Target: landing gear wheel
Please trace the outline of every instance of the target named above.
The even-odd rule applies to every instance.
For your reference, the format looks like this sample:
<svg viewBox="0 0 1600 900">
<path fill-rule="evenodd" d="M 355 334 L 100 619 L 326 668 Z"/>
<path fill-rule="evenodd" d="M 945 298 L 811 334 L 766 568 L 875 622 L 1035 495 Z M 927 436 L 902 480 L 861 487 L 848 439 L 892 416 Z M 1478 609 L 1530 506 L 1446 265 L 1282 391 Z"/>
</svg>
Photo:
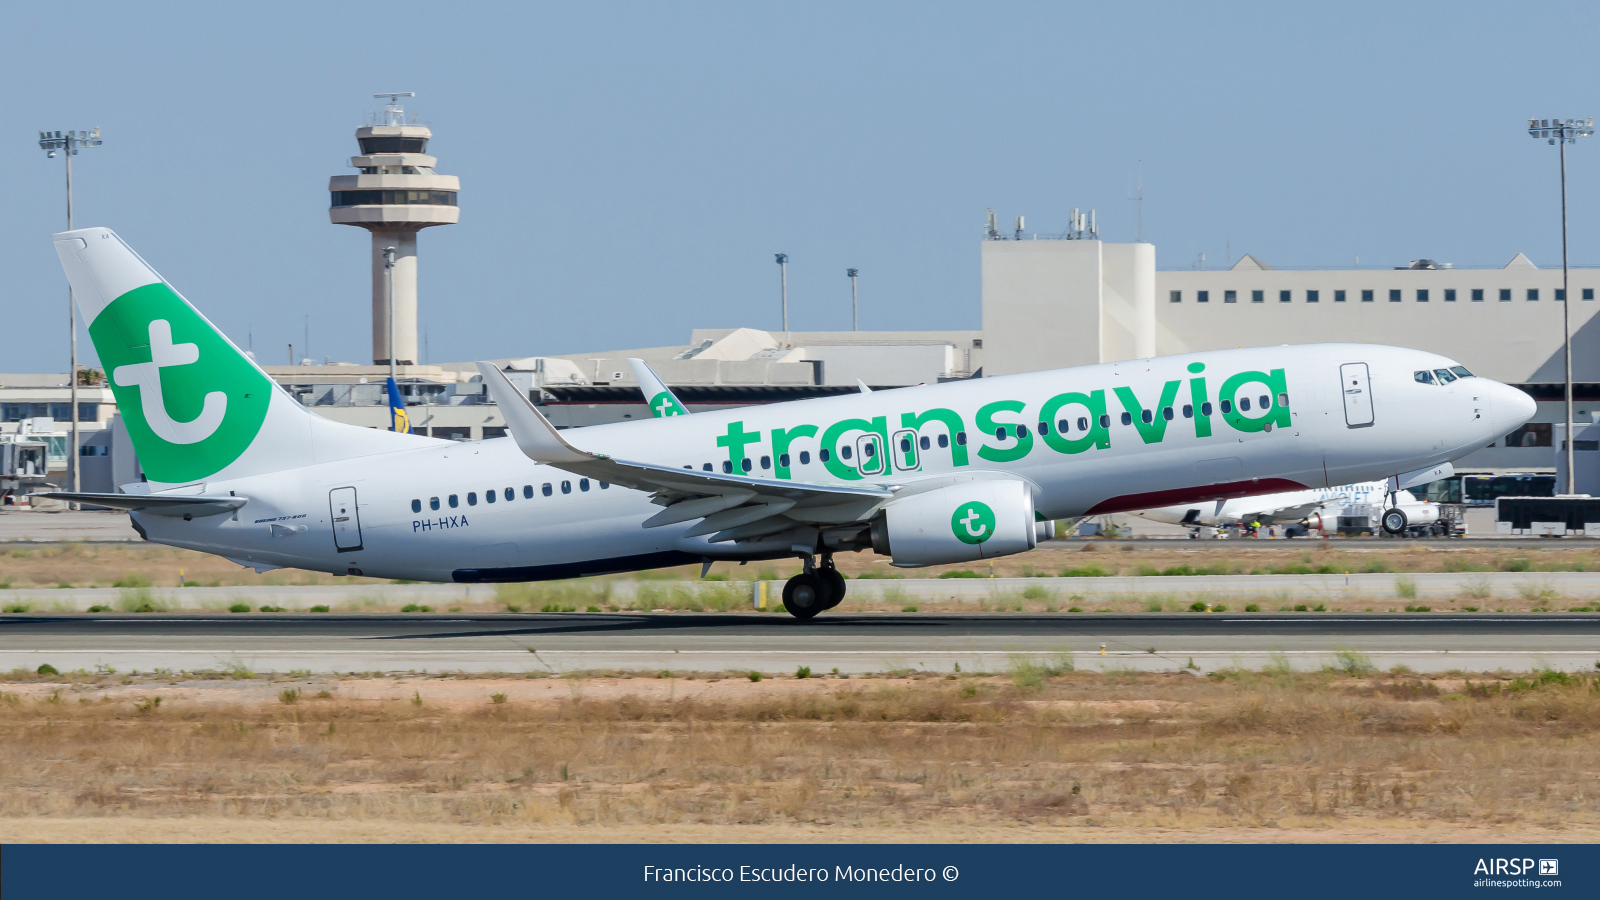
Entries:
<svg viewBox="0 0 1600 900">
<path fill-rule="evenodd" d="M 816 570 L 816 574 L 821 580 L 828 592 L 827 601 L 822 609 L 831 609 L 839 605 L 845 597 L 847 587 L 845 577 L 835 569 L 830 567 L 824 567 Z"/>
<path fill-rule="evenodd" d="M 786 582 L 782 593 L 785 609 L 794 617 L 801 620 L 809 620 L 826 607 L 829 591 L 822 579 L 811 573 L 803 573 L 793 577 Z"/>
<path fill-rule="evenodd" d="M 1403 535 L 1406 531 L 1408 523 L 1407 517 L 1403 511 L 1397 508 L 1391 508 L 1383 513 L 1381 521 L 1383 531 L 1391 535 Z"/>
</svg>

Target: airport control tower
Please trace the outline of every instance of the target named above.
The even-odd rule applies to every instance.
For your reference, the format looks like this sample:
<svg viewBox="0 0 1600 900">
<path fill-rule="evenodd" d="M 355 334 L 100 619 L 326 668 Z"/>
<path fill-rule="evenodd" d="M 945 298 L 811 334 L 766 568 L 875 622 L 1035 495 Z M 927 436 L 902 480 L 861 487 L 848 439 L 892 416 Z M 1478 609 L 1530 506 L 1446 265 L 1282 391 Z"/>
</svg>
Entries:
<svg viewBox="0 0 1600 900">
<path fill-rule="evenodd" d="M 415 365 L 418 359 L 417 296 L 417 232 L 426 227 L 458 223 L 459 177 L 434 174 L 435 157 L 425 155 L 432 132 L 412 116 L 409 122 L 399 100 L 415 93 L 374 94 L 389 101 L 380 113 L 369 114 L 368 123 L 355 132 L 361 153 L 349 161 L 361 174 L 330 177 L 331 222 L 368 228 L 372 239 L 373 365 L 387 365 L 392 357 L 397 365 Z M 394 349 L 389 348 L 389 291 L 386 284 L 384 249 L 396 248 L 393 277 Z"/>
</svg>

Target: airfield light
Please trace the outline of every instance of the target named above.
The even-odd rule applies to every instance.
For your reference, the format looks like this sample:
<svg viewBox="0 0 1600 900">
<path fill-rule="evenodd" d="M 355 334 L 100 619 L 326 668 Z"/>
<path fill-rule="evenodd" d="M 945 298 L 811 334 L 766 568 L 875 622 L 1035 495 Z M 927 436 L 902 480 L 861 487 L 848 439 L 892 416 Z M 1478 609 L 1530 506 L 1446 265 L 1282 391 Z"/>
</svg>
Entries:
<svg viewBox="0 0 1600 900">
<path fill-rule="evenodd" d="M 93 131 L 39 131 L 39 147 L 46 151 L 47 159 L 55 159 L 59 150 L 65 161 L 67 212 L 67 231 L 73 230 L 73 204 L 72 159 L 82 149 L 97 147 L 103 143 L 97 126 Z M 81 490 L 78 390 L 78 369 L 76 312 L 73 293 L 69 283 L 69 312 L 70 358 L 69 376 L 71 417 L 71 445 L 68 459 L 72 483 L 73 492 Z"/>
<path fill-rule="evenodd" d="M 1567 206 L 1566 200 L 1565 149 L 1567 144 L 1576 142 L 1576 138 L 1592 136 L 1594 129 L 1592 116 L 1585 119 L 1529 119 L 1528 132 L 1531 137 L 1559 146 L 1561 202 L 1561 220 L 1563 263 L 1563 285 L 1561 293 L 1563 300 L 1563 349 L 1565 372 L 1565 445 L 1564 454 L 1566 469 L 1565 494 L 1575 494 L 1573 396 L 1570 314 L 1571 309 L 1568 269 Z"/>
</svg>

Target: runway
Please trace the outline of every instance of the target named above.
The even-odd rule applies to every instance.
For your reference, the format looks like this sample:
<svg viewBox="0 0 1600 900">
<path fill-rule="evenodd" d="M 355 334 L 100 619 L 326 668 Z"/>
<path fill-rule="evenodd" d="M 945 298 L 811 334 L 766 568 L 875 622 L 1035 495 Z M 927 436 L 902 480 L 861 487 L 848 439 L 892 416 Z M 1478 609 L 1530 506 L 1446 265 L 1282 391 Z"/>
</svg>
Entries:
<svg viewBox="0 0 1600 900">
<path fill-rule="evenodd" d="M 1358 651 L 1380 670 L 1401 664 L 1417 671 L 1592 670 L 1600 658 L 1600 614 L 1258 614 L 1024 615 L 826 614 L 804 624 L 781 614 L 621 614 L 446 615 L 22 615 L 0 618 L 0 669 L 33 669 L 46 662 L 60 670 L 201 671 L 243 667 L 258 672 L 424 672 L 731 671 L 792 672 L 798 666 L 853 674 L 901 670 L 1001 672 L 1022 658 L 1069 659 L 1080 669 L 1212 670 L 1286 663 L 1302 670 L 1349 663 Z"/>
</svg>

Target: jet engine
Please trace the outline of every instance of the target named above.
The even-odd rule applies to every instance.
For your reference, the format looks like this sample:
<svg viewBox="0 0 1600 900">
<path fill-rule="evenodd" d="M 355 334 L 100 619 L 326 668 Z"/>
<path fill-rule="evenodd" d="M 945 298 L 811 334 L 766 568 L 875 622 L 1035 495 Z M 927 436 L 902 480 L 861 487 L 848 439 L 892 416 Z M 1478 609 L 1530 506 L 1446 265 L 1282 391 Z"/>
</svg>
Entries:
<svg viewBox="0 0 1600 900">
<path fill-rule="evenodd" d="M 1027 551 L 1038 545 L 1033 498 L 1027 485 L 1018 480 L 968 482 L 913 495 L 892 501 L 872 524 L 871 535 L 874 551 L 891 557 L 894 566 L 926 566 L 992 558 Z"/>
</svg>

